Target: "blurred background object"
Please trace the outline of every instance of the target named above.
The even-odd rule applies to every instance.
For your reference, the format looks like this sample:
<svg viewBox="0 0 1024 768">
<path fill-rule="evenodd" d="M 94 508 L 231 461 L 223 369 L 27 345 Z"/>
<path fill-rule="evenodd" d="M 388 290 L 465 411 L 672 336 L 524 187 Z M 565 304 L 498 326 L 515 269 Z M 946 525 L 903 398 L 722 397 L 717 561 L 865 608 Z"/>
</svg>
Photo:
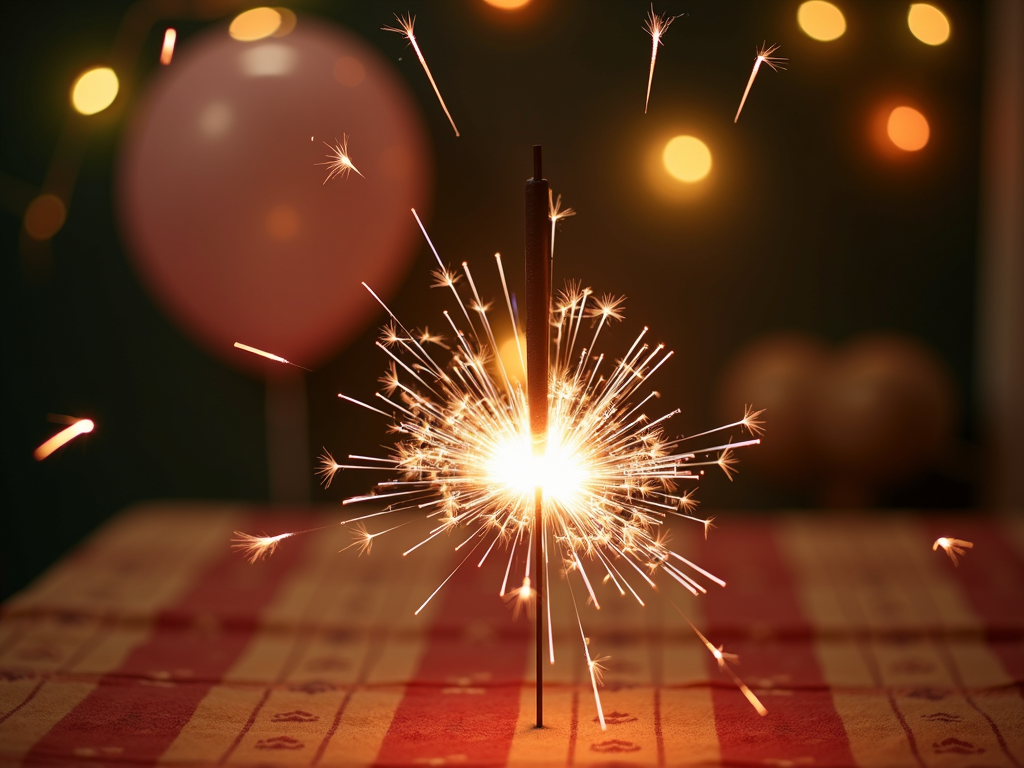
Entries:
<svg viewBox="0 0 1024 768">
<path fill-rule="evenodd" d="M 235 0 L 46 0 L 8 4 L 0 43 L 5 101 L 0 159 L 3 343 L 2 499 L 8 520 L 0 551 L 0 591 L 16 590 L 112 513 L 132 501 L 156 498 L 337 500 L 367 488 L 366 476 L 340 473 L 329 491 L 316 486 L 311 459 L 323 446 L 339 454 L 375 452 L 390 439 L 377 415 L 338 401 L 338 391 L 370 399 L 386 361 L 374 345 L 384 315 L 358 284 L 367 278 L 404 321 L 443 332 L 444 297 L 427 290 L 435 264 L 407 210 L 416 204 L 445 262 L 483 265 L 502 251 L 513 292 L 522 292 L 523 191 L 532 143 L 544 144 L 546 176 L 578 215 L 558 224 L 555 276 L 627 296 L 626 321 L 613 331 L 630 340 L 641 326 L 678 353 L 653 382 L 667 406 L 683 408 L 672 428 L 690 434 L 738 417 L 744 402 L 765 408 L 768 433 L 760 453 L 746 452 L 737 483 L 709 475 L 698 494 L 706 509 L 846 505 L 1021 508 L 1022 337 L 1021 4 L 1014 0 L 911 3 L 673 0 L 654 10 L 678 16 L 662 40 L 649 113 L 642 112 L 652 41 L 643 29 L 647 0 L 328 4 L 314 0 L 261 10 Z M 456 139 L 408 42 L 380 29 L 408 10 L 417 17 L 416 35 L 461 133 Z M 91 419 L 97 426 L 40 463 L 31 452 L 52 434 L 47 412 Z M 788 70 L 757 78 L 737 126 L 732 122 L 756 49 L 764 40 L 789 59 Z M 324 184 L 326 142 L 346 136 L 358 175 Z M 311 374 L 233 349 L 238 340 L 314 369 Z M 502 286 L 483 276 L 481 294 L 497 295 Z"/>
</svg>

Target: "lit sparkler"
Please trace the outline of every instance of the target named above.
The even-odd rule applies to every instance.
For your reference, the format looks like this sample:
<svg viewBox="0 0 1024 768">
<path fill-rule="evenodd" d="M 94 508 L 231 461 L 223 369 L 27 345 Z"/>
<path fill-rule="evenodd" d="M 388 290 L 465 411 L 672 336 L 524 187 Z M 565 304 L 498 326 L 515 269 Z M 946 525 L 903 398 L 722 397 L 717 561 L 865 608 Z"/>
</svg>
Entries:
<svg viewBox="0 0 1024 768">
<path fill-rule="evenodd" d="M 415 17 L 410 14 L 403 18 L 395 14 L 399 27 L 384 26 L 381 30 L 393 32 L 403 35 L 411 44 L 422 67 L 428 78 L 441 106 L 449 120 L 456 136 L 459 137 L 459 132 L 449 111 L 441 95 L 438 87 L 419 47 L 414 32 Z"/>
<path fill-rule="evenodd" d="M 750 77 L 745 89 L 733 123 L 737 122 L 751 88 L 762 62 L 775 71 L 786 68 L 783 62 L 789 61 L 784 57 L 777 57 L 772 55 L 779 47 L 777 44 L 766 48 L 762 43 L 762 47 L 758 50 Z"/>
<path fill-rule="evenodd" d="M 163 65 L 170 65 L 174 52 L 176 37 L 176 29 L 167 27 L 163 40 L 160 57 L 160 63 Z"/>
<path fill-rule="evenodd" d="M 932 547 L 933 551 L 937 551 L 940 547 L 945 551 L 952 561 L 954 566 L 958 565 L 958 561 L 957 557 L 965 554 L 967 549 L 972 549 L 974 545 L 972 542 L 949 537 L 940 537 L 934 542 Z"/>
<path fill-rule="evenodd" d="M 88 418 L 75 421 L 40 445 L 34 452 L 34 457 L 37 461 L 41 461 L 72 440 L 80 435 L 92 432 L 95 426 L 94 422 Z"/>
<path fill-rule="evenodd" d="M 654 13 L 652 3 L 645 25 L 645 30 L 651 37 L 652 41 L 651 58 L 645 106 L 645 115 L 647 112 L 659 45 L 663 45 L 661 39 L 676 17 L 666 17 Z"/>
<path fill-rule="evenodd" d="M 389 475 L 371 493 L 347 499 L 345 505 L 371 501 L 386 507 L 341 522 L 346 525 L 403 512 L 418 512 L 431 524 L 424 538 L 404 554 L 443 536 L 458 533 L 457 548 L 480 567 L 495 551 L 507 552 L 506 576 L 498 594 L 511 596 L 521 608 L 538 592 L 532 585 L 546 574 L 530 572 L 536 490 L 543 489 L 542 560 L 546 572 L 551 558 L 569 578 L 578 578 L 590 601 L 600 607 L 595 578 L 603 576 L 621 596 L 630 596 L 643 606 L 639 585 L 654 587 L 659 573 L 694 595 L 706 593 L 706 581 L 725 587 L 725 582 L 665 545 L 665 524 L 674 516 L 708 526 L 710 522 L 691 515 L 695 503 L 683 487 L 696 482 L 709 466 L 730 470 L 732 450 L 759 443 L 760 412 L 747 409 L 740 421 L 693 436 L 671 437 L 665 430 L 680 408 L 652 417 L 645 412 L 657 393 L 641 394 L 650 379 L 674 353 L 648 341 L 646 327 L 617 361 L 598 351 L 602 333 L 612 321 L 622 319 L 622 301 L 570 283 L 553 301 L 549 417 L 544 454 L 535 455 L 526 390 L 507 373 L 497 350 L 495 323 L 510 322 L 513 336 L 521 332 L 510 298 L 500 256 L 494 257 L 505 295 L 505 308 L 492 316 L 465 261 L 460 274 L 444 265 L 414 210 L 413 213 L 437 261 L 436 284 L 451 291 L 456 311 L 443 313 L 455 340 L 440 360 L 430 348 L 439 345 L 426 334 L 409 328 L 366 286 L 390 317 L 377 344 L 389 362 L 375 406 L 341 394 L 344 399 L 387 417 L 400 438 L 386 457 L 350 456 L 344 464 L 325 453 L 320 471 L 326 484 L 341 469 L 381 470 Z M 278 542 L 259 537 L 241 540 L 250 556 L 264 553 Z M 587 649 L 587 659 L 599 712 L 599 666 Z M 736 441 L 711 439 L 716 433 L 747 431 L 751 439 Z M 510 573 L 523 573 L 520 588 L 509 589 Z M 425 599 L 419 613 L 447 583 L 451 575 Z M 356 538 L 368 546 L 372 535 L 362 528 Z M 550 661 L 554 659 L 549 622 Z"/>
<path fill-rule="evenodd" d="M 340 142 L 336 140 L 334 145 L 323 142 L 331 151 L 327 156 L 331 159 L 316 165 L 327 165 L 329 172 L 323 183 L 325 184 L 336 176 L 347 177 L 352 170 L 361 177 L 365 178 L 354 165 L 348 153 L 348 138 L 347 133 Z"/>
<path fill-rule="evenodd" d="M 304 367 L 290 361 L 282 357 L 251 346 L 237 342 L 234 342 L 233 346 L 244 351 L 278 362 L 292 366 L 310 372 L 310 369 Z"/>
</svg>

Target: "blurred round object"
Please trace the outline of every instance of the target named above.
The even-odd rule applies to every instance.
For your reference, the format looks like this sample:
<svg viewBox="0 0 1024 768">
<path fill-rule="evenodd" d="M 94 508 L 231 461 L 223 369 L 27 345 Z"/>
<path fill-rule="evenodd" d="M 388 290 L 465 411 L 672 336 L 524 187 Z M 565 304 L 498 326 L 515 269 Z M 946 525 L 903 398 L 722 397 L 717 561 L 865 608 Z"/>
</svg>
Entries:
<svg viewBox="0 0 1024 768">
<path fill-rule="evenodd" d="M 946 367 L 926 345 L 911 337 L 893 333 L 878 333 L 857 337 L 836 354 L 823 381 L 816 424 L 818 444 L 834 475 L 859 478 L 864 483 L 887 484 L 910 479 L 950 447 L 957 421 L 955 386 Z"/>
<path fill-rule="evenodd" d="M 35 240 L 45 241 L 51 238 L 62 228 L 66 218 L 66 208 L 62 200 L 56 195 L 49 193 L 43 193 L 32 200 L 25 212 L 23 223 L 26 233 Z"/>
<path fill-rule="evenodd" d="M 782 484 L 799 485 L 811 478 L 819 469 L 813 424 L 814 413 L 813 402 L 816 396 L 821 373 L 827 363 L 829 352 L 827 346 L 815 337 L 797 333 L 776 333 L 756 339 L 736 354 L 721 378 L 718 401 L 718 419 L 726 424 L 742 418 L 745 405 L 764 410 L 765 432 L 761 445 L 744 453 L 742 460 L 761 474 Z"/>
<path fill-rule="evenodd" d="M 385 298 L 401 280 L 418 245 L 410 208 L 422 210 L 428 204 L 431 172 L 429 141 L 413 99 L 389 63 L 352 33 L 303 18 L 289 36 L 240 43 L 220 26 L 180 47 L 172 67 L 163 68 L 148 85 L 126 131 L 119 163 L 118 206 L 127 247 L 144 281 L 166 311 L 208 349 L 234 365 L 263 373 L 274 369 L 261 358 L 231 348 L 239 340 L 310 367 L 361 331 L 380 308 L 360 283 L 364 281 Z M 328 148 L 347 134 L 349 156 L 366 178 L 353 174 L 325 183 Z"/>
<path fill-rule="evenodd" d="M 72 88 L 71 96 L 72 104 L 76 111 L 84 115 L 90 115 L 98 113 L 104 110 L 112 104 L 117 95 L 119 88 L 118 78 L 114 70 L 108 67 L 95 67 L 83 73 L 75 82 Z"/>
</svg>

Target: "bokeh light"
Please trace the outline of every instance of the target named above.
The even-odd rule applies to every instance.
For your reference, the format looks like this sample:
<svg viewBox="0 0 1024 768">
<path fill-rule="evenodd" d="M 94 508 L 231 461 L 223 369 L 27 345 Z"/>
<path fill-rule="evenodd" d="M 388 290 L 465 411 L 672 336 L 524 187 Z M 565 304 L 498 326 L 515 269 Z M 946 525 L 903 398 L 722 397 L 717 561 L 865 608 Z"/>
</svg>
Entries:
<svg viewBox="0 0 1024 768">
<path fill-rule="evenodd" d="M 950 38 L 950 25 L 946 16 L 936 7 L 927 3 L 915 3 L 910 6 L 908 17 L 908 25 L 912 33 L 917 39 L 926 44 L 936 46 L 944 43 Z"/>
<path fill-rule="evenodd" d="M 917 151 L 926 146 L 929 140 L 930 130 L 927 120 L 921 112 L 909 106 L 901 106 L 892 110 L 887 121 L 887 135 L 896 147 L 908 152 Z"/>
<path fill-rule="evenodd" d="M 711 153 L 706 144 L 696 137 L 685 135 L 681 135 L 673 138 L 667 143 L 662 155 L 664 166 L 671 176 L 686 183 L 693 183 L 705 178 L 710 171 L 712 163 Z"/>
<path fill-rule="evenodd" d="M 298 20 L 296 14 L 290 9 L 282 7 L 274 7 L 279 14 L 281 19 L 279 26 L 273 34 L 274 37 L 283 37 L 288 35 L 295 29 Z"/>
<path fill-rule="evenodd" d="M 813 39 L 821 41 L 832 41 L 842 36 L 846 30 L 846 21 L 840 9 L 832 3 L 821 0 L 809 0 L 799 6 L 797 17 L 798 23 L 802 31 Z"/>
<path fill-rule="evenodd" d="M 71 99 L 74 107 L 80 114 L 91 115 L 102 111 L 109 107 L 116 97 L 119 89 L 118 79 L 114 71 L 108 67 L 98 67 L 85 71 L 75 82 L 72 89 Z"/>
<path fill-rule="evenodd" d="M 233 39 L 244 42 L 259 40 L 274 34 L 282 26 L 282 15 L 277 9 L 266 7 L 258 7 L 246 11 L 240 14 L 233 19 L 229 27 L 229 34 Z"/>
<path fill-rule="evenodd" d="M 484 0 L 488 5 L 505 10 L 516 10 L 528 4 L 531 0 Z"/>
<path fill-rule="evenodd" d="M 26 210 L 23 220 L 23 225 L 27 234 L 35 240 L 44 241 L 53 237 L 62 227 L 66 218 L 66 208 L 62 200 L 54 194 L 44 193 L 33 199 Z"/>
</svg>

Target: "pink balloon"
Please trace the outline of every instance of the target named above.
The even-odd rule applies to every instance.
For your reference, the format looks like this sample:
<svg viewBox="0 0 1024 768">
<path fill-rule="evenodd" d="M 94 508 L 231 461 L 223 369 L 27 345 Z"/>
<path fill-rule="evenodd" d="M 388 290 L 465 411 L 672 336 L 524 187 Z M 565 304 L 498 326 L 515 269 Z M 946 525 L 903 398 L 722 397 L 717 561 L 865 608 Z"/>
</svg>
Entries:
<svg viewBox="0 0 1024 768">
<path fill-rule="evenodd" d="M 432 175 L 427 136 L 415 102 L 389 63 L 352 33 L 304 18 L 289 36 L 245 43 L 232 40 L 222 26 L 203 34 L 182 51 L 151 81 L 126 130 L 119 166 L 119 211 L 128 249 L 144 281 L 168 313 L 209 350 L 230 364 L 266 374 L 266 360 L 231 347 L 238 340 L 311 368 L 363 329 L 380 309 L 360 283 L 364 281 L 384 298 L 398 286 L 419 243 L 410 209 L 427 206 Z M 348 133 L 349 157 L 365 178 L 354 174 L 325 183 L 327 146 Z"/>
</svg>

